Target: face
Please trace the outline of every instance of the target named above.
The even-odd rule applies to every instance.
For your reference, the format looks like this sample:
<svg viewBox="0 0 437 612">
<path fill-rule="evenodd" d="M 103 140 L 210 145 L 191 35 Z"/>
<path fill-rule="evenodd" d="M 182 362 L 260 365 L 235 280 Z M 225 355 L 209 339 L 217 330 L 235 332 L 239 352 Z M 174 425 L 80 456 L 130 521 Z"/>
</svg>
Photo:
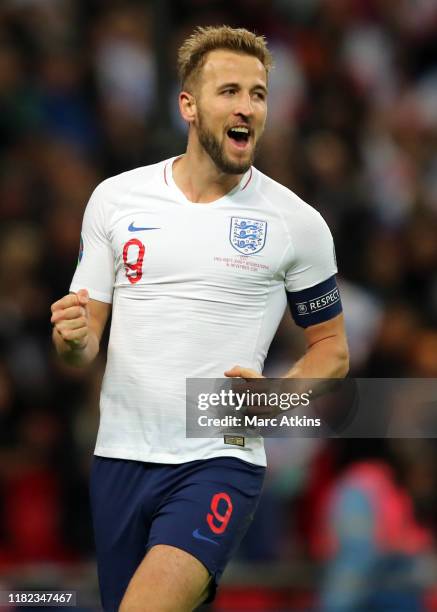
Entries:
<svg viewBox="0 0 437 612">
<path fill-rule="evenodd" d="M 247 171 L 253 162 L 258 141 L 264 129 L 267 110 L 267 91 L 266 72 L 264 66 L 256 57 L 226 50 L 218 50 L 210 53 L 201 71 L 196 92 L 196 116 L 193 123 L 200 144 L 221 172 L 232 174 L 241 174 Z"/>
</svg>

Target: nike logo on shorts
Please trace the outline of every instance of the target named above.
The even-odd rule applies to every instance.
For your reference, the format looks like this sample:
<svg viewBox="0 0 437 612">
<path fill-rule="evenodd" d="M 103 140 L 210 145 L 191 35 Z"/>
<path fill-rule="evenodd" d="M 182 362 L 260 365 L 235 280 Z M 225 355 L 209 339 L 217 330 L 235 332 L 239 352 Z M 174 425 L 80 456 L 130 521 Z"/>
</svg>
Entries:
<svg viewBox="0 0 437 612">
<path fill-rule="evenodd" d="M 128 231 L 133 232 L 137 231 L 156 230 L 160 229 L 162 228 L 154 227 L 138 227 L 134 226 L 134 222 L 133 222 L 129 225 L 128 230 Z"/>
<path fill-rule="evenodd" d="M 207 537 L 202 535 L 199 533 L 199 529 L 197 529 L 192 532 L 193 537 L 197 539 L 206 541 L 215 545 L 219 545 L 219 543 Z"/>
</svg>

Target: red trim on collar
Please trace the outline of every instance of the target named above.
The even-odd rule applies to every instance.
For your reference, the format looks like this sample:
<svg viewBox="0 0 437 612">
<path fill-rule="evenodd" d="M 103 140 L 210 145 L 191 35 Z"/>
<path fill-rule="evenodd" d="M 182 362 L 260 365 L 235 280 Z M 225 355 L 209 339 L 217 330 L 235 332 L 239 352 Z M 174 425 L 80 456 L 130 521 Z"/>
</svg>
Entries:
<svg viewBox="0 0 437 612">
<path fill-rule="evenodd" d="M 245 184 L 241 189 L 242 192 L 246 187 L 247 187 L 250 182 L 251 181 L 253 172 L 252 171 L 252 167 L 250 167 L 250 173 L 248 178 Z M 169 186 L 169 184 L 167 178 L 167 170 L 168 162 L 164 167 L 164 180 L 167 186 Z"/>
<path fill-rule="evenodd" d="M 241 191 L 243 191 L 248 185 L 252 178 L 252 167 L 250 167 L 250 174 L 247 181 L 244 186 L 244 187 L 241 188 Z"/>
</svg>

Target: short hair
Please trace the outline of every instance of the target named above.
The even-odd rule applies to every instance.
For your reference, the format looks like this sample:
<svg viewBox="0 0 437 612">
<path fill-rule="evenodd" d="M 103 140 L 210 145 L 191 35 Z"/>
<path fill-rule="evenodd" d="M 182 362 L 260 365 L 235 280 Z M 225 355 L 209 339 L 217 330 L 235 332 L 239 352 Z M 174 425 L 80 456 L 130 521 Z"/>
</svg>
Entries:
<svg viewBox="0 0 437 612">
<path fill-rule="evenodd" d="M 190 87 L 197 78 L 205 62 L 208 53 L 215 50 L 224 49 L 247 54 L 257 57 L 265 67 L 267 76 L 273 64 L 272 55 L 268 49 L 265 37 L 242 28 L 234 28 L 224 25 L 219 27 L 213 26 L 204 27 L 198 26 L 194 31 L 184 42 L 181 46 L 178 53 L 178 72 L 182 88 Z"/>
</svg>

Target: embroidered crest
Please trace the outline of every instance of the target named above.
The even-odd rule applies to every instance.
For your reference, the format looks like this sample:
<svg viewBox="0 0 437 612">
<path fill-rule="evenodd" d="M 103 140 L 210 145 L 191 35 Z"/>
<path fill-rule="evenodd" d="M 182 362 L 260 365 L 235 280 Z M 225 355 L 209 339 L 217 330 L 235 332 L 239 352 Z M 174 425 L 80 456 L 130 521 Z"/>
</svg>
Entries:
<svg viewBox="0 0 437 612">
<path fill-rule="evenodd" d="M 244 255 L 249 255 L 257 253 L 264 247 L 266 239 L 267 227 L 267 222 L 259 220 L 246 218 L 232 217 L 231 219 L 230 236 L 231 245 L 239 252 Z"/>
</svg>

